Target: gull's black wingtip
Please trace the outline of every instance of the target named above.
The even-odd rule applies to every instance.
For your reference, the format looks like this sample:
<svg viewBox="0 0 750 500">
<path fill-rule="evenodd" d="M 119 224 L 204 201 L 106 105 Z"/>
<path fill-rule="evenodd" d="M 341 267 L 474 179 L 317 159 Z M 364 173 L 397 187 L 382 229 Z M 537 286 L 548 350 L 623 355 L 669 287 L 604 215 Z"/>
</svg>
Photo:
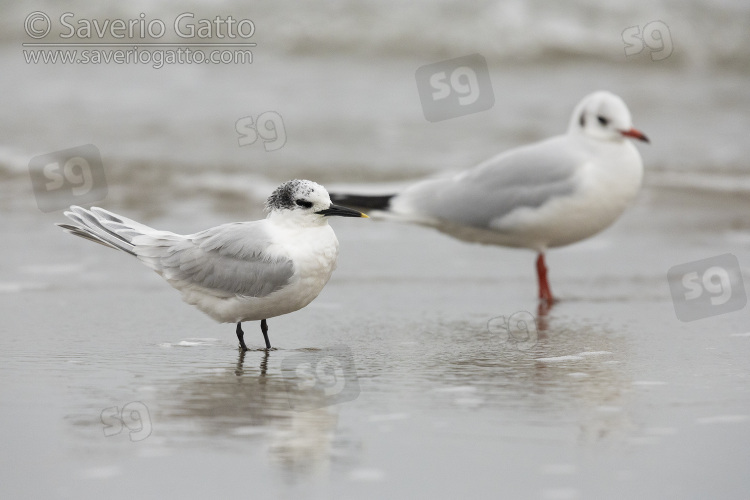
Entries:
<svg viewBox="0 0 750 500">
<path fill-rule="evenodd" d="M 394 194 L 386 195 L 362 195 L 348 194 L 332 193 L 330 196 L 332 202 L 341 205 L 351 208 L 377 210 L 388 210 L 390 204 L 390 200 L 395 196 Z"/>
</svg>

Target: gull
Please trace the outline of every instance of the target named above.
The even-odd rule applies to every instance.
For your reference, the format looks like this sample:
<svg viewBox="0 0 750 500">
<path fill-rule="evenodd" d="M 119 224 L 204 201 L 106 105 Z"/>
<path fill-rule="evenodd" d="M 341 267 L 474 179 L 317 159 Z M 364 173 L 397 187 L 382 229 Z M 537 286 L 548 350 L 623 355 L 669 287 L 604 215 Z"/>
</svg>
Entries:
<svg viewBox="0 0 750 500">
<path fill-rule="evenodd" d="M 628 138 L 649 142 L 647 137 L 633 127 L 630 112 L 621 98 L 607 91 L 598 91 L 587 96 L 575 107 L 566 133 L 545 140 L 509 150 L 456 175 L 419 181 L 396 194 L 381 195 L 331 194 L 332 201 L 347 206 L 379 210 L 370 215 L 429 226 L 463 241 L 531 249 L 537 252 L 536 267 L 540 302 L 551 305 L 555 301 L 548 282 L 545 255 L 547 249 L 571 244 L 590 237 L 611 225 L 622 213 L 639 191 L 643 174 L 643 164 L 637 149 Z"/>
<path fill-rule="evenodd" d="M 271 349 L 268 334 L 267 319 L 296 311 L 306 306 L 319 295 L 335 268 L 340 244 L 328 222 L 329 216 L 368 217 L 358 211 L 332 204 L 329 195 L 323 186 L 309 180 L 292 180 L 281 184 L 266 201 L 267 218 L 258 221 L 228 223 L 189 235 L 157 230 L 101 208 L 94 207 L 89 210 L 74 205 L 63 214 L 75 224 L 57 224 L 69 233 L 130 254 L 163 277 L 170 285 L 180 291 L 184 300 L 221 323 L 236 323 L 236 333 L 242 351 L 247 350 L 241 322 L 259 320 L 267 349 Z"/>
</svg>

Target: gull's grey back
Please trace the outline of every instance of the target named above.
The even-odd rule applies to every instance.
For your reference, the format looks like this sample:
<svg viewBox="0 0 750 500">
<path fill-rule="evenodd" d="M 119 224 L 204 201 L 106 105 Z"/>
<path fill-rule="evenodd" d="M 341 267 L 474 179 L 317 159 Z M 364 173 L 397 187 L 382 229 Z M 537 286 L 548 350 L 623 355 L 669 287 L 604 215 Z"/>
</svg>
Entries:
<svg viewBox="0 0 750 500">
<path fill-rule="evenodd" d="M 417 215 L 457 224 L 480 228 L 488 228 L 492 222 L 522 207 L 536 208 L 555 197 L 569 195 L 576 190 L 575 172 L 586 160 L 586 156 L 565 146 L 566 136 L 559 136 L 543 142 L 513 150 L 495 157 L 465 172 L 449 178 L 427 180 L 414 185 L 390 201 L 392 210 L 403 215 Z"/>
</svg>

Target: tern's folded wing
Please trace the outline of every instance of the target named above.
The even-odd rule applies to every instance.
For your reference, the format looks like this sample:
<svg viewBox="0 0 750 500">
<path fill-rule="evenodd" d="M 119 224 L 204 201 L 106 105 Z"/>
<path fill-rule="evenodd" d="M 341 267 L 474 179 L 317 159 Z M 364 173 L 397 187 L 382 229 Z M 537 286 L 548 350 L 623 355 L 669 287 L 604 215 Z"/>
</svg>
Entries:
<svg viewBox="0 0 750 500">
<path fill-rule="evenodd" d="M 191 235 L 174 238 L 156 238 L 145 235 L 134 240 L 137 257 L 178 288 L 189 285 L 198 286 L 224 296 L 237 295 L 255 297 L 263 297 L 286 286 L 295 272 L 293 262 L 286 256 L 273 252 L 271 239 L 263 220 L 254 222 L 230 223 Z"/>
</svg>

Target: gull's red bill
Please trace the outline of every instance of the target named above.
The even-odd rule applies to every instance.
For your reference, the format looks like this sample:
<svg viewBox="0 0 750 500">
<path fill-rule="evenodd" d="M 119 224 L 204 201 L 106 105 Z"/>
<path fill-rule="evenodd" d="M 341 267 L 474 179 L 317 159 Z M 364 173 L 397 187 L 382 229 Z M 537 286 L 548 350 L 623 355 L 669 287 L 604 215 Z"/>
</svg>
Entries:
<svg viewBox="0 0 750 500">
<path fill-rule="evenodd" d="M 651 143 L 650 142 L 646 135 L 634 128 L 632 128 L 626 131 L 621 131 L 621 134 L 624 136 L 630 137 L 643 141 L 647 143 Z"/>
</svg>

